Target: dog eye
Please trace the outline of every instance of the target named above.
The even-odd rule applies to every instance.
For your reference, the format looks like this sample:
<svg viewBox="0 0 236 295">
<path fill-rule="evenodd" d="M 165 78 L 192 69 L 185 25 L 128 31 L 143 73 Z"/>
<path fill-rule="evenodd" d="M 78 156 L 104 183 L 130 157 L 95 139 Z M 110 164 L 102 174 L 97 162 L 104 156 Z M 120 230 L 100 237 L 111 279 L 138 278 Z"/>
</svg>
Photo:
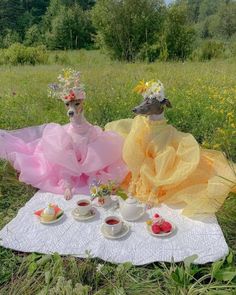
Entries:
<svg viewBox="0 0 236 295">
<path fill-rule="evenodd" d="M 67 101 L 66 106 L 69 106 L 69 103 Z"/>
<path fill-rule="evenodd" d="M 81 104 L 78 102 L 74 104 L 77 106 Z"/>
</svg>

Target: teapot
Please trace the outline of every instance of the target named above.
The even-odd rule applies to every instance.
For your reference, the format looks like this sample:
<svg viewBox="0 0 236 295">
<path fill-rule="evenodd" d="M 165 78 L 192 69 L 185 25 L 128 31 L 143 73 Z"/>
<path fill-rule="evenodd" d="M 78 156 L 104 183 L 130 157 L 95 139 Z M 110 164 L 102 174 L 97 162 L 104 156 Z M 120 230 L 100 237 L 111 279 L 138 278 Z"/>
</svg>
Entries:
<svg viewBox="0 0 236 295">
<path fill-rule="evenodd" d="M 145 206 L 141 204 L 134 198 L 130 196 L 125 200 L 124 200 L 120 197 L 118 198 L 119 204 L 120 212 L 123 218 L 128 221 L 133 221 L 139 219 L 145 212 Z"/>
</svg>

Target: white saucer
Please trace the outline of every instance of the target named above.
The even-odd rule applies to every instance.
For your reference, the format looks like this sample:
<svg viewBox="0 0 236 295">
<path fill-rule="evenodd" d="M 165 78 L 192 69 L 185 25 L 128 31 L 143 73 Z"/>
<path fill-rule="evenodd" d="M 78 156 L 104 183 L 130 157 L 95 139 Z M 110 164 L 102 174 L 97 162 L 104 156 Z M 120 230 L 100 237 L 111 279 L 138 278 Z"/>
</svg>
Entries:
<svg viewBox="0 0 236 295">
<path fill-rule="evenodd" d="M 80 215 L 78 211 L 78 208 L 74 208 L 76 209 L 73 209 L 71 213 L 74 219 L 81 221 L 84 221 L 94 218 L 96 214 L 96 211 L 93 209 L 91 209 L 89 214 L 85 215 Z"/>
<path fill-rule="evenodd" d="M 64 216 L 64 211 L 63 214 L 57 219 L 50 221 L 43 221 L 40 216 L 39 218 L 38 216 L 40 223 L 45 224 L 53 224 L 59 222 Z"/>
<path fill-rule="evenodd" d="M 128 234 L 128 233 L 130 229 L 130 227 L 125 223 L 124 222 L 121 230 L 118 234 L 117 234 L 113 236 L 114 235 L 109 235 L 106 231 L 104 227 L 104 223 L 101 227 L 101 231 L 104 237 L 108 239 L 119 239 L 123 237 Z"/>
<path fill-rule="evenodd" d="M 170 232 L 164 233 L 165 232 L 157 234 L 153 233 L 153 231 L 151 229 L 151 225 L 148 225 L 146 226 L 149 233 L 150 234 L 153 236 L 158 237 L 165 237 L 170 235 L 176 230 L 176 226 L 172 223 L 171 222 L 172 228 L 172 230 Z"/>
</svg>

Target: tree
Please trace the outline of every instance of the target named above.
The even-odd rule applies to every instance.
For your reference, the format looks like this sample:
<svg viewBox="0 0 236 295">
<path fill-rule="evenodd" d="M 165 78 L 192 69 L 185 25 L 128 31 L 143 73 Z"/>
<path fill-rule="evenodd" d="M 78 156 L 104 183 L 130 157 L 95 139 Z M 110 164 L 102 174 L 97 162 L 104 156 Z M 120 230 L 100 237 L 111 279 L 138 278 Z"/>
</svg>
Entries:
<svg viewBox="0 0 236 295">
<path fill-rule="evenodd" d="M 204 20 L 208 17 L 212 15 L 217 14 L 219 7 L 222 2 L 222 0 L 202 0 L 200 5 L 199 12 L 199 21 Z"/>
<path fill-rule="evenodd" d="M 0 30 L 3 31 L 7 29 L 14 30 L 19 30 L 19 28 L 17 28 L 19 18 L 23 13 L 24 12 L 23 9 L 21 2 L 18 0 L 1 0 L 0 3 Z"/>
<path fill-rule="evenodd" d="M 168 55 L 169 59 L 180 59 L 184 60 L 191 54 L 193 47 L 195 39 L 195 30 L 191 26 L 188 21 L 187 14 L 187 7 L 184 5 L 173 5 L 169 10 L 165 25 L 165 31 L 164 33 L 167 47 Z"/>
<path fill-rule="evenodd" d="M 18 33 L 14 30 L 6 29 L 2 42 L 2 47 L 7 48 L 13 44 L 16 43 L 20 41 L 20 37 Z"/>
<path fill-rule="evenodd" d="M 180 6 L 185 6 L 187 10 L 186 13 L 187 17 L 190 22 L 197 23 L 199 20 L 200 8 L 202 0 L 176 0 L 173 5 Z"/>
<path fill-rule="evenodd" d="M 231 1 L 227 2 L 220 7 L 219 14 L 219 19 L 220 17 L 219 24 L 219 30 L 222 36 L 227 38 L 231 38 L 236 32 L 236 2 L 232 2 Z"/>
<path fill-rule="evenodd" d="M 66 6 L 72 6 L 76 4 L 80 5 L 80 6 L 83 10 L 87 10 L 92 8 L 95 4 L 96 0 L 61 0 L 61 3 Z"/>
<path fill-rule="evenodd" d="M 50 0 L 36 0 L 38 1 L 32 0 L 21 0 L 24 11 L 30 12 L 32 15 L 34 19 L 34 22 L 32 23 L 38 23 L 41 19 L 43 15 L 44 15 L 49 4 Z"/>
<path fill-rule="evenodd" d="M 36 46 L 42 44 L 42 34 L 38 25 L 35 24 L 29 28 L 26 32 L 24 40 L 24 44 L 28 46 Z"/>
<path fill-rule="evenodd" d="M 135 0 L 137 1 L 129 0 L 98 0 L 92 11 L 92 19 L 95 27 L 98 31 L 99 36 L 105 46 L 113 57 L 122 60 L 133 61 L 144 44 L 151 44 L 155 42 L 156 35 L 160 30 L 162 26 L 165 9 L 164 1 L 160 0 Z"/>
<path fill-rule="evenodd" d="M 206 39 L 211 38 L 215 38 L 219 36 L 220 35 L 219 28 L 219 23 L 220 19 L 217 13 L 212 15 L 206 18 L 202 24 L 202 25 L 199 30 L 200 30 L 200 34 L 201 38 Z"/>
<path fill-rule="evenodd" d="M 52 15 L 48 28 L 49 28 L 46 32 L 46 43 L 50 49 L 68 49 L 85 48 L 90 46 L 92 42 L 91 38 L 91 34 L 93 30 L 90 20 L 87 13 L 83 11 L 81 7 L 77 4 L 75 4 L 71 7 L 66 7 L 62 5 L 59 6 L 56 11 L 50 10 Z M 56 5 L 56 2 L 53 3 Z"/>
</svg>

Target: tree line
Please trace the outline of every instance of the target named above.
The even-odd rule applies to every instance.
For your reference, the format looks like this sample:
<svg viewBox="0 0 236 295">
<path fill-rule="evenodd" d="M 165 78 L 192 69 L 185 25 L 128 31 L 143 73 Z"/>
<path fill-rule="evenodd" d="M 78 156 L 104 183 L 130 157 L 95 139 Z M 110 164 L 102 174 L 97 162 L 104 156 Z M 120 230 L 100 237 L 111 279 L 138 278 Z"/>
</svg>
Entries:
<svg viewBox="0 0 236 295">
<path fill-rule="evenodd" d="M 232 0 L 177 0 L 167 6 L 163 0 L 59 0 L 0 0 L 0 48 L 7 48 L 16 43 L 21 43 L 27 46 L 33 46 L 44 45 L 51 50 L 59 49 L 102 48 L 112 57 L 120 60 L 133 61 L 140 59 L 151 61 L 158 59 L 164 60 L 173 59 L 183 59 L 196 56 L 206 59 L 222 54 L 226 55 L 236 54 L 236 2 Z"/>
</svg>

